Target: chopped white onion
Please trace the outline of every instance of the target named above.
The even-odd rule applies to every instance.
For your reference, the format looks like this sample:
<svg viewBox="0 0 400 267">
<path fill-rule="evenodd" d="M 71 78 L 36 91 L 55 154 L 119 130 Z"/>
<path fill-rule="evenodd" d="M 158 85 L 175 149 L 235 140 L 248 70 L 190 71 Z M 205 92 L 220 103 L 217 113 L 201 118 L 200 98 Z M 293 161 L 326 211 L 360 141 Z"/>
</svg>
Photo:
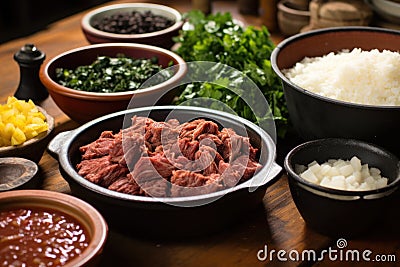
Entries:
<svg viewBox="0 0 400 267">
<path fill-rule="evenodd" d="M 334 159 L 330 159 L 326 162 L 319 164 L 316 160 L 306 165 L 308 166 L 296 164 L 295 167 L 295 171 L 304 179 L 309 181 L 326 187 L 344 190 L 352 190 L 356 191 L 367 190 L 373 190 L 387 186 L 388 180 L 387 178 L 381 176 L 381 171 L 377 168 L 368 166 L 368 164 L 362 164 L 360 159 L 354 155 L 350 160 Z"/>
</svg>

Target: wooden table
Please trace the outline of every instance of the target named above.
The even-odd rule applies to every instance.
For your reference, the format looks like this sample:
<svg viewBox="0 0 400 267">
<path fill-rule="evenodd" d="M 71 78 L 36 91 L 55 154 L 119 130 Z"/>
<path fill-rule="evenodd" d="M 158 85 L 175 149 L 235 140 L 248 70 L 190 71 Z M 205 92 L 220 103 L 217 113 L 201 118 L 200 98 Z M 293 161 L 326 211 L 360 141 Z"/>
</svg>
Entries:
<svg viewBox="0 0 400 267">
<path fill-rule="evenodd" d="M 322 261 L 280 261 L 275 252 L 271 260 L 260 261 L 256 254 L 267 246 L 268 250 L 282 250 L 286 252 L 295 251 L 301 253 L 306 250 L 314 250 L 318 252 L 329 248 L 336 249 L 336 240 L 319 234 L 308 228 L 294 205 L 288 187 L 287 178 L 284 173 L 278 181 L 267 189 L 262 205 L 254 210 L 251 214 L 246 214 L 243 221 L 234 225 L 219 233 L 207 236 L 176 241 L 147 239 L 129 237 L 116 233 L 111 229 L 109 239 L 104 251 L 100 266 L 263 266 L 269 264 L 276 266 L 306 266 L 310 265 L 323 266 L 353 266 L 367 262 L 332 261 L 327 257 Z M 7 97 L 15 92 L 19 81 L 19 69 L 17 63 L 13 60 L 13 56 L 25 43 L 33 43 L 47 55 L 47 59 L 67 50 L 88 44 L 80 29 L 80 20 L 84 12 L 79 14 L 66 18 L 33 35 L 0 45 L 0 102 L 5 102 Z M 374 254 L 395 255 L 397 262 L 386 263 L 371 262 L 370 266 L 400 266 L 400 245 L 399 214 L 397 205 L 399 201 L 386 208 L 393 210 L 393 214 L 387 218 L 383 216 L 379 229 L 361 238 L 348 240 L 347 249 L 371 250 Z M 58 162 L 45 152 L 40 164 L 40 176 L 43 180 L 42 189 L 70 193 L 68 184 L 61 176 L 58 169 Z M 60 111 L 50 97 L 40 104 L 55 118 L 57 132 L 80 126 L 72 121 Z M 260 25 L 260 18 L 255 16 L 244 16 L 239 14 L 234 1 L 213 1 L 213 11 L 228 11 L 246 24 Z M 191 8 L 189 0 L 174 1 L 161 1 L 185 13 Z M 281 159 L 290 147 L 283 139 L 278 145 L 278 163 L 282 165 Z M 272 36 L 273 41 L 277 43 L 282 40 L 282 36 L 275 32 Z"/>
</svg>

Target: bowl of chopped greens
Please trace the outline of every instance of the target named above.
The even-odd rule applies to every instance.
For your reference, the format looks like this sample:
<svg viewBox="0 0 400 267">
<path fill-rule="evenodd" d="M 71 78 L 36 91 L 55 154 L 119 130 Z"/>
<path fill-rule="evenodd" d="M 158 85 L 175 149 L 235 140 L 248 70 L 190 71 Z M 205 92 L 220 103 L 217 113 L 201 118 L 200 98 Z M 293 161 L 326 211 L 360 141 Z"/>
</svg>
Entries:
<svg viewBox="0 0 400 267">
<path fill-rule="evenodd" d="M 39 74 L 41 82 L 48 90 L 50 95 L 61 110 L 73 120 L 79 123 L 84 123 L 103 115 L 118 111 L 124 110 L 128 107 L 136 107 L 170 103 L 175 95 L 174 87 L 186 74 L 185 61 L 175 53 L 162 48 L 143 44 L 109 43 L 85 46 L 65 52 L 51 59 L 42 66 Z M 158 79 L 151 79 L 151 83 L 144 83 L 158 73 L 162 74 L 154 76 Z M 171 71 L 161 71 L 170 67 L 174 66 Z"/>
<path fill-rule="evenodd" d="M 87 40 L 92 44 L 116 42 L 140 43 L 154 45 L 169 49 L 174 43 L 172 38 L 178 35 L 180 29 L 182 28 L 183 22 L 180 12 L 173 8 L 164 5 L 148 3 L 123 3 L 121 4 L 113 4 L 100 7 L 90 11 L 83 16 L 81 22 L 81 28 Z"/>
</svg>

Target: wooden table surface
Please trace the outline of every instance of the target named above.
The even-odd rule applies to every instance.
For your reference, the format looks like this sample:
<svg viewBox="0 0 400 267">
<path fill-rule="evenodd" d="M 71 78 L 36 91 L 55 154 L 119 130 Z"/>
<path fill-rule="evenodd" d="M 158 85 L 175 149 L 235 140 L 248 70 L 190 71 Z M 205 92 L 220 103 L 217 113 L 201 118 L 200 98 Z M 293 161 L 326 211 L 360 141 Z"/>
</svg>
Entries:
<svg viewBox="0 0 400 267">
<path fill-rule="evenodd" d="M 267 246 L 268 250 L 282 250 L 288 253 L 292 251 L 302 252 L 308 250 L 314 250 L 318 252 L 328 248 L 337 249 L 336 244 L 337 240 L 317 233 L 307 227 L 293 203 L 288 187 L 286 174 L 282 174 L 278 181 L 267 189 L 262 205 L 249 214 L 245 214 L 245 219 L 221 232 L 207 236 L 175 241 L 161 239 L 157 240 L 131 237 L 120 234 L 111 229 L 108 241 L 99 266 L 263 266 L 269 264 L 273 266 L 348 266 L 367 265 L 366 261 L 346 261 L 332 260 L 326 256 L 323 261 L 312 262 L 308 261 L 280 260 L 275 253 L 272 258 L 264 261 L 258 259 L 257 254 Z M 5 102 L 8 96 L 14 94 L 19 82 L 19 68 L 12 56 L 26 43 L 34 43 L 38 49 L 46 53 L 47 60 L 62 52 L 88 44 L 80 29 L 80 20 L 85 11 L 62 20 L 35 34 L 0 45 L 0 103 Z M 381 223 L 376 230 L 363 237 L 347 240 L 347 249 L 357 249 L 361 251 L 368 249 L 372 251 L 372 258 L 376 255 L 395 257 L 397 261 L 387 262 L 368 262 L 369 266 L 400 266 L 400 238 L 398 205 L 400 200 L 386 208 L 393 211 L 390 216 L 382 218 Z M 40 164 L 40 176 L 43 180 L 42 189 L 70 193 L 68 184 L 60 175 L 57 161 L 45 152 Z M 70 120 L 55 104 L 50 97 L 40 104 L 56 119 L 56 132 L 78 127 L 78 124 Z M 228 11 L 247 25 L 260 25 L 260 18 L 256 16 L 244 16 L 238 13 L 235 1 L 213 1 L 213 11 Z M 189 0 L 173 1 L 161 1 L 183 12 L 190 10 L 191 6 Z M 290 147 L 284 139 L 277 144 L 280 155 L 277 162 L 282 165 L 281 159 Z M 282 40 L 282 36 L 275 32 L 272 36 L 273 41 L 277 43 Z"/>
</svg>

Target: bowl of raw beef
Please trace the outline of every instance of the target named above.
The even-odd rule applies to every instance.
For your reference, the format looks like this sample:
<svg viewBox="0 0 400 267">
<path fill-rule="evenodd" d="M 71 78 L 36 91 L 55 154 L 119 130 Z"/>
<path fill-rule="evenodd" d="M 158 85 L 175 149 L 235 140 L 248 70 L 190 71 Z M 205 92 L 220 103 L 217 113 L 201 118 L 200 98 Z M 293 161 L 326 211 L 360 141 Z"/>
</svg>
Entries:
<svg viewBox="0 0 400 267">
<path fill-rule="evenodd" d="M 357 139 L 377 144 L 399 155 L 400 151 L 400 142 L 398 142 L 398 133 L 400 129 L 400 78 L 399 74 L 400 62 L 400 31 L 389 29 L 370 27 L 335 27 L 311 31 L 295 35 L 278 44 L 271 56 L 271 64 L 277 75 L 281 78 L 286 101 L 291 121 L 296 132 L 305 140 L 309 140 L 332 137 Z"/>
<path fill-rule="evenodd" d="M 159 236 L 194 235 L 218 229 L 233 223 L 246 212 L 258 206 L 262 202 L 267 186 L 273 182 L 282 168 L 275 163 L 275 143 L 267 132 L 249 121 L 234 115 L 204 108 L 176 106 L 157 106 L 131 109 L 107 115 L 87 123 L 74 130 L 60 133 L 49 143 L 48 151 L 59 160 L 61 174 L 70 184 L 72 193 L 92 204 L 101 211 L 109 223 L 120 230 L 131 232 L 136 235 L 155 235 Z"/>
</svg>

